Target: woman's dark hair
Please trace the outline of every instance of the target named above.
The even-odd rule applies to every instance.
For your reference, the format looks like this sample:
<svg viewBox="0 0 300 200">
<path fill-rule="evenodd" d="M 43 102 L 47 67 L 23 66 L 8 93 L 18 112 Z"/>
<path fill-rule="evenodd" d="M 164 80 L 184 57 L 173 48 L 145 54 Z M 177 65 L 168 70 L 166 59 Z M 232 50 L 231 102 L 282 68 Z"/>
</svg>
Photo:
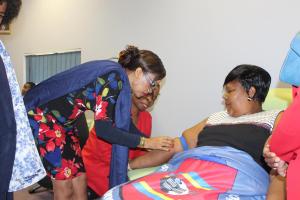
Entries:
<svg viewBox="0 0 300 200">
<path fill-rule="evenodd" d="M 26 82 L 25 84 L 31 85 L 30 86 L 31 89 L 37 85 L 33 82 Z"/>
<path fill-rule="evenodd" d="M 139 67 L 141 67 L 144 72 L 148 72 L 152 73 L 156 75 L 156 80 L 160 80 L 164 78 L 166 75 L 166 71 L 163 64 L 161 60 L 156 54 L 151 51 L 147 50 L 139 50 L 137 47 L 128 45 L 126 49 L 120 52 L 119 55 L 118 63 L 120 64 L 126 69 L 133 71 L 137 69 Z"/>
<path fill-rule="evenodd" d="M 239 81 L 247 93 L 248 93 L 250 88 L 253 87 L 256 89 L 256 93 L 252 98 L 262 103 L 265 99 L 267 95 L 270 85 L 271 81 L 271 77 L 267 71 L 260 67 L 254 65 L 242 64 L 244 65 L 239 65 L 232 70 L 226 77 L 223 86 L 232 81 Z"/>
<path fill-rule="evenodd" d="M 10 23 L 14 18 L 18 16 L 21 6 L 22 3 L 21 0 L 0 0 L 0 4 L 5 3 L 7 3 L 7 6 L 4 17 L 3 17 L 1 25 L 9 25 Z"/>
</svg>

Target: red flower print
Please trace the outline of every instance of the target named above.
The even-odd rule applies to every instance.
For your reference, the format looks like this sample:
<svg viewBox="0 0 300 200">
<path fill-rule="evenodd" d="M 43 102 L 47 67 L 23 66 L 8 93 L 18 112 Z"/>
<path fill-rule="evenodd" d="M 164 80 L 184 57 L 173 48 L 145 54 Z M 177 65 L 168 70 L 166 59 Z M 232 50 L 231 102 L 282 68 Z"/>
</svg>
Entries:
<svg viewBox="0 0 300 200">
<path fill-rule="evenodd" d="M 61 144 L 65 144 L 65 130 L 60 126 L 56 124 L 54 124 L 53 127 L 55 135 L 55 142 L 56 146 L 61 146 Z"/>
<path fill-rule="evenodd" d="M 74 142 L 71 146 L 75 153 L 75 155 L 76 155 L 81 157 L 81 149 L 79 143 L 79 141 L 76 137 L 72 136 L 71 138 L 73 141 Z"/>
<path fill-rule="evenodd" d="M 46 153 L 47 153 L 45 149 L 42 147 L 39 148 L 40 154 L 42 157 L 45 157 Z"/>
<path fill-rule="evenodd" d="M 44 135 L 49 138 L 55 138 L 56 136 L 55 131 L 51 130 L 48 130 L 47 133 L 46 131 Z"/>
<path fill-rule="evenodd" d="M 37 108 L 36 111 L 37 114 L 34 115 L 35 122 L 36 121 L 38 122 L 42 120 L 43 115 L 43 111 L 41 109 Z"/>
<path fill-rule="evenodd" d="M 40 115 L 34 115 L 34 120 L 38 122 L 42 120 L 42 116 Z"/>
<path fill-rule="evenodd" d="M 84 111 L 80 110 L 76 105 L 75 107 L 73 107 L 72 113 L 69 117 L 69 119 L 75 119 Z"/>
<path fill-rule="evenodd" d="M 43 123 L 40 123 L 39 127 L 39 131 L 40 133 L 44 133 L 50 130 L 50 128 L 47 124 Z"/>
<path fill-rule="evenodd" d="M 73 135 L 75 133 L 71 130 L 66 133 L 69 135 Z"/>
<path fill-rule="evenodd" d="M 51 140 L 52 141 L 48 141 L 46 145 L 46 148 L 48 152 L 54 151 L 55 147 L 55 143 Z"/>
<path fill-rule="evenodd" d="M 41 123 L 39 129 L 39 134 L 38 136 L 40 140 L 44 141 L 45 137 L 50 139 L 47 145 L 46 146 L 47 151 L 53 151 L 55 147 L 61 147 L 62 144 L 65 144 L 65 130 L 60 126 L 56 124 L 53 124 L 53 128 L 51 130 L 49 126 L 43 123 Z"/>
<path fill-rule="evenodd" d="M 56 178 L 59 180 L 62 180 L 71 178 L 75 176 L 78 170 L 74 162 L 74 159 L 73 161 L 71 160 L 62 159 L 62 164 L 60 168 L 61 169 L 63 169 L 56 174 Z"/>
<path fill-rule="evenodd" d="M 54 123 L 56 122 L 56 119 L 51 115 L 46 115 L 47 121 Z"/>
<path fill-rule="evenodd" d="M 39 140 L 44 141 L 44 134 L 42 133 L 38 133 L 38 136 Z"/>
<path fill-rule="evenodd" d="M 102 101 L 102 97 L 101 96 L 97 96 L 97 99 L 95 109 L 95 120 L 99 120 L 98 119 L 102 120 L 107 118 L 106 112 L 108 104 L 108 102 L 104 101 Z"/>
<path fill-rule="evenodd" d="M 71 136 L 71 138 L 73 142 L 74 143 L 78 143 L 79 142 L 78 137 L 74 136 Z"/>
<path fill-rule="evenodd" d="M 49 133 L 50 128 L 47 124 L 43 123 L 40 123 L 39 126 L 39 134 L 38 135 L 39 139 L 43 141 L 45 136 L 47 133 L 48 131 Z"/>
<path fill-rule="evenodd" d="M 82 157 L 81 156 L 81 150 L 79 146 L 80 145 L 72 145 L 72 149 L 74 150 L 76 156 Z"/>
<path fill-rule="evenodd" d="M 80 108 L 86 108 L 86 107 L 82 99 L 75 99 L 75 101 L 76 105 Z"/>
</svg>

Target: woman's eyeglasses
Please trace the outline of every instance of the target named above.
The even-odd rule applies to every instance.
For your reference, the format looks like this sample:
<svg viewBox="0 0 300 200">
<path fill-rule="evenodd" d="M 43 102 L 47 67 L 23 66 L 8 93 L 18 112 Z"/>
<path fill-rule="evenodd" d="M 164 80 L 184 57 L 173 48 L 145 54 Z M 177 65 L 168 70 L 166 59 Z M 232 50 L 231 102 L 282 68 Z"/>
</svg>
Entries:
<svg viewBox="0 0 300 200">
<path fill-rule="evenodd" d="M 149 72 L 144 72 L 144 76 L 149 83 L 151 88 L 153 89 L 153 88 L 157 87 L 157 82 L 151 79 L 148 73 Z"/>
</svg>

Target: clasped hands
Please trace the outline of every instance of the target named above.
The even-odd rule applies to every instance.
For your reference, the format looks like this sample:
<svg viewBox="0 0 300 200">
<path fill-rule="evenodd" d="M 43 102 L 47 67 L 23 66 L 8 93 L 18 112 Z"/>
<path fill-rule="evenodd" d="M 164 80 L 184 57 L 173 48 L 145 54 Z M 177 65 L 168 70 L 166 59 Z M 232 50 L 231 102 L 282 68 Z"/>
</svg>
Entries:
<svg viewBox="0 0 300 200">
<path fill-rule="evenodd" d="M 265 159 L 265 161 L 268 165 L 269 166 L 276 171 L 281 176 L 285 177 L 288 165 L 285 161 L 280 159 L 275 153 L 270 151 L 270 145 L 268 144 L 267 143 L 264 147 L 263 151 L 263 155 Z"/>
</svg>

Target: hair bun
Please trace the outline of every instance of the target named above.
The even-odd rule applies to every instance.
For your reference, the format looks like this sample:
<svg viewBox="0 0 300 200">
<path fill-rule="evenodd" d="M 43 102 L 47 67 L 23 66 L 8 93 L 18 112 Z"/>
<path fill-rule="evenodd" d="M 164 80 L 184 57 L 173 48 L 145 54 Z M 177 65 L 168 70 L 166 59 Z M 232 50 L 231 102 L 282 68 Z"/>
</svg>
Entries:
<svg viewBox="0 0 300 200">
<path fill-rule="evenodd" d="M 139 49 L 136 47 L 132 45 L 128 45 L 125 50 L 121 51 L 119 54 L 119 58 L 118 62 L 124 67 L 127 68 L 128 65 L 139 56 Z"/>
</svg>

